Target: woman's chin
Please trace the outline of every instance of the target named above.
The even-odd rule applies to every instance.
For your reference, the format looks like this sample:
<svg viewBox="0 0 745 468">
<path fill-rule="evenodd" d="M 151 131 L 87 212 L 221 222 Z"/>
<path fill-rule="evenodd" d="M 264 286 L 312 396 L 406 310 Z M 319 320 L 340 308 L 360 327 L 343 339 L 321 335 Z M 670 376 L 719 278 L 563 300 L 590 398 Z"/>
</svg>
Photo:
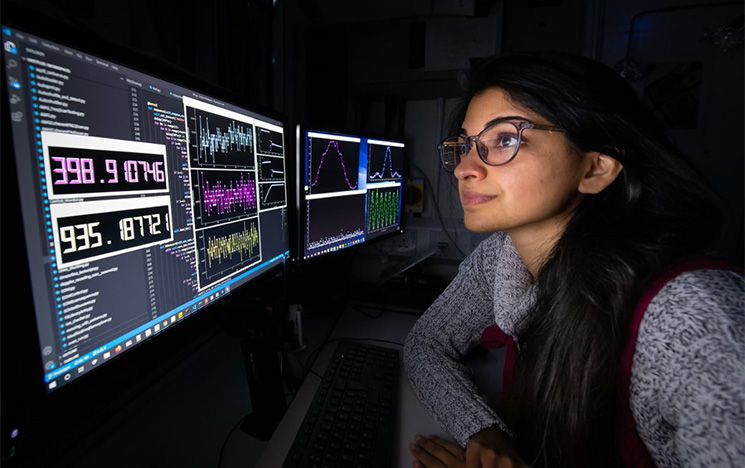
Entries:
<svg viewBox="0 0 745 468">
<path fill-rule="evenodd" d="M 479 219 L 481 217 L 471 216 L 465 213 L 464 218 L 464 226 L 468 231 L 481 234 L 486 233 L 491 233 L 500 229 L 493 223 L 488 222 L 487 220 Z"/>
</svg>

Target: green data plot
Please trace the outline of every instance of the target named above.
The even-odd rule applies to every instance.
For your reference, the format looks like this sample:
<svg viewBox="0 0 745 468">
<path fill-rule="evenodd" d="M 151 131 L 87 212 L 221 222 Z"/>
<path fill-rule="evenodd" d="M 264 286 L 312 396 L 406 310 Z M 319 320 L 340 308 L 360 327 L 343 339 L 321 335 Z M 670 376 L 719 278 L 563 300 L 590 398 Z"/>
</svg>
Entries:
<svg viewBox="0 0 745 468">
<path fill-rule="evenodd" d="M 370 190 L 368 193 L 368 209 L 367 232 L 374 231 L 397 225 L 398 221 L 400 201 L 400 192 L 398 187 L 392 188 Z"/>
</svg>

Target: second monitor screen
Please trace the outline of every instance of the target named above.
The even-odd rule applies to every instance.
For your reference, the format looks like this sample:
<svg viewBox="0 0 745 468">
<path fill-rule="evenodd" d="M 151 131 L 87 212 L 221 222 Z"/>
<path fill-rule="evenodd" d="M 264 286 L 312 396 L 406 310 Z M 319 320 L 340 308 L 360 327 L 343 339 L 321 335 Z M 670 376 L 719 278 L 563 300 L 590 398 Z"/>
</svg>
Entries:
<svg viewBox="0 0 745 468">
<path fill-rule="evenodd" d="M 307 259 L 352 246 L 382 235 L 400 230 L 403 181 L 404 144 L 400 142 L 372 139 L 307 130 L 305 134 L 305 176 L 304 185 L 305 201 L 303 238 L 304 250 L 303 257 Z"/>
</svg>

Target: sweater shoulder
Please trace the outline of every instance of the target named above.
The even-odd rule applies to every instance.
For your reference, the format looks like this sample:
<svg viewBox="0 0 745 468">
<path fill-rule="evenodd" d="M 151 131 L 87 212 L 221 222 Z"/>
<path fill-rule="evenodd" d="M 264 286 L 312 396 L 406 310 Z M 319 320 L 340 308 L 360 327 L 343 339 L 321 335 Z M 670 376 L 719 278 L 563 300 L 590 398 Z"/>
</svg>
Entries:
<svg viewBox="0 0 745 468">
<path fill-rule="evenodd" d="M 682 273 L 667 283 L 650 302 L 642 320 L 637 348 L 644 347 L 647 343 L 657 341 L 670 343 L 678 343 L 683 346 L 689 346 L 693 340 L 699 339 L 708 335 L 739 331 L 742 339 L 743 308 L 745 296 L 745 282 L 741 274 L 726 270 L 697 270 Z M 740 325 L 739 329 L 730 327 Z"/>
<path fill-rule="evenodd" d="M 676 466 L 685 460 L 704 459 L 719 460 L 715 463 L 705 463 L 698 466 L 719 466 L 724 459 L 743 455 L 742 447 L 729 439 L 741 437 L 743 389 L 745 384 L 741 370 L 744 361 L 745 325 L 745 283 L 741 274 L 723 270 L 699 270 L 682 273 L 666 284 L 651 301 L 642 319 L 633 360 L 630 393 L 630 404 L 639 434 L 658 466 Z"/>
</svg>

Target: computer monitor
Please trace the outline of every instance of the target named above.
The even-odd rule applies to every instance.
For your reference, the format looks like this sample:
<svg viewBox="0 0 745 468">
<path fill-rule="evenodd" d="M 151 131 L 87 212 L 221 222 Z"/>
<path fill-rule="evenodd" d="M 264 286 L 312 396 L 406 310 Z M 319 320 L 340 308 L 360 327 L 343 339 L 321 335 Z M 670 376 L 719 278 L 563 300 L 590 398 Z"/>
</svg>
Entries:
<svg viewBox="0 0 745 468">
<path fill-rule="evenodd" d="M 401 232 L 401 213 L 403 193 L 403 172 L 405 153 L 405 143 L 394 139 L 357 136 L 314 130 L 305 130 L 302 134 L 304 141 L 299 142 L 298 148 L 304 148 L 304 167 L 302 211 L 302 257 L 308 259 L 344 249 L 392 233 Z"/>
<path fill-rule="evenodd" d="M 282 121 L 181 86 L 112 61 L 3 24 L 2 37 L 7 106 L 12 138 L 34 310 L 17 312 L 35 314 L 45 389 L 51 393 L 162 333 L 261 274 L 284 263 L 289 254 L 285 135 Z"/>
</svg>

